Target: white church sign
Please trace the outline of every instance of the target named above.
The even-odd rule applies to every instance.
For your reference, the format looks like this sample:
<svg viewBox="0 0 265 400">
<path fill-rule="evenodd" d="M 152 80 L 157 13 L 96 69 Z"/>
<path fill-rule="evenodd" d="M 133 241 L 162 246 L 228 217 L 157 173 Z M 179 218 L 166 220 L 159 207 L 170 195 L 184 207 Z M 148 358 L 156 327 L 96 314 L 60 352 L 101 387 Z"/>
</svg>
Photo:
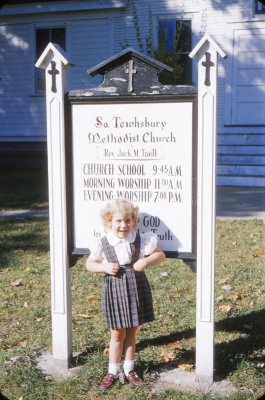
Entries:
<svg viewBox="0 0 265 400">
<path fill-rule="evenodd" d="M 191 256 L 194 248 L 192 233 L 193 222 L 192 217 L 193 179 L 193 120 L 194 106 L 192 101 L 164 102 L 123 102 L 122 106 L 111 98 L 110 104 L 76 104 L 73 99 L 72 110 L 73 172 L 74 214 L 74 249 L 82 253 L 88 244 L 96 237 L 102 235 L 99 212 L 105 202 L 117 198 L 125 198 L 139 205 L 142 214 L 140 230 L 152 230 L 157 233 L 160 239 L 160 246 L 166 251 Z"/>
<path fill-rule="evenodd" d="M 129 48 L 88 71 L 92 75 L 100 74 L 104 76 L 103 82 L 98 88 L 70 91 L 69 96 L 71 107 L 71 130 L 73 182 L 73 252 L 78 255 L 90 252 L 88 246 L 95 238 L 103 234 L 99 217 L 100 210 L 107 201 L 117 198 L 125 198 L 137 204 L 142 212 L 140 231 L 152 230 L 160 237 L 160 246 L 169 255 L 187 259 L 195 259 L 195 181 L 194 173 L 196 166 L 196 118 L 195 113 L 196 89 L 190 86 L 182 87 L 160 85 L 156 74 L 163 69 L 171 70 L 169 67 L 130 48 Z"/>
<path fill-rule="evenodd" d="M 197 252 L 197 321 L 196 372 L 198 379 L 213 381 L 214 242 L 215 196 L 215 140 L 217 55 L 225 56 L 221 50 L 210 37 L 205 36 L 190 55 L 199 57 L 198 138 L 197 133 L 197 90 L 191 86 L 164 86 L 159 83 L 157 75 L 160 70 L 171 68 L 130 48 L 89 70 L 90 75 L 103 74 L 104 79 L 101 85 L 95 88 L 70 91 L 65 102 L 67 68 L 69 64 L 63 51 L 50 42 L 35 66 L 46 70 L 47 132 L 49 175 L 50 241 L 51 258 L 53 363 L 68 368 L 72 354 L 72 326 L 70 265 L 72 256 L 89 253 L 89 242 L 102 234 L 99 221 L 99 211 L 107 201 L 120 197 L 126 198 L 139 205 L 142 214 L 140 231 L 153 230 L 160 237 L 160 245 L 169 256 L 178 257 L 187 261 L 195 261 Z M 198 212 L 196 212 L 198 182 Z"/>
</svg>

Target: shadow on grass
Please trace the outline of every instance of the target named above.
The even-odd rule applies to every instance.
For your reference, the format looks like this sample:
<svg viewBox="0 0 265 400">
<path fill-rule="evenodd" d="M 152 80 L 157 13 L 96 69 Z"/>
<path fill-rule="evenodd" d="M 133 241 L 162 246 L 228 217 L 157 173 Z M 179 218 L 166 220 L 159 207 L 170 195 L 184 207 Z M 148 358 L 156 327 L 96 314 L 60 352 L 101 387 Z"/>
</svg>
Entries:
<svg viewBox="0 0 265 400">
<path fill-rule="evenodd" d="M 49 251 L 48 234 L 48 220 L 36 220 L 32 219 L 22 220 L 17 220 L 14 218 L 0 218 L 1 227 L 0 236 L 0 268 L 4 268 L 11 267 L 20 261 L 20 256 L 17 252 L 26 251 L 30 251 L 36 253 Z"/>
<path fill-rule="evenodd" d="M 0 400 L 8 400 L 7 396 L 6 398 L 0 391 Z"/>
<path fill-rule="evenodd" d="M 239 362 L 246 359 L 254 353 L 264 349 L 265 343 L 265 328 L 264 324 L 265 318 L 265 309 L 236 317 L 230 317 L 217 322 L 215 325 L 215 332 L 221 332 L 225 333 L 232 332 L 245 335 L 236 339 L 222 342 L 215 345 L 215 366 L 216 374 L 221 376 L 226 377 L 237 368 Z M 156 346 L 165 345 L 183 339 L 187 339 L 195 336 L 196 332 L 195 328 L 179 332 L 142 341 L 137 346 L 139 350 L 149 346 Z M 182 360 L 187 362 L 192 360 L 195 364 L 195 351 L 185 350 L 179 353 Z M 251 360 L 256 362 L 265 363 L 265 357 L 262 353 Z M 159 365 L 165 367 L 166 363 Z"/>
<path fill-rule="evenodd" d="M 215 362 L 217 374 L 225 377 L 235 370 L 240 362 L 251 357 L 251 361 L 256 363 L 260 362 L 265 363 L 265 355 L 260 352 L 259 356 L 257 352 L 264 350 L 265 342 L 265 328 L 264 324 L 265 318 L 265 309 L 257 311 L 248 314 L 232 318 L 227 318 L 216 323 L 216 331 L 221 332 L 238 332 L 245 335 L 243 336 L 231 341 L 224 341 L 216 345 L 215 350 Z"/>
<path fill-rule="evenodd" d="M 238 368 L 238 364 L 242 361 L 248 359 L 254 352 L 263 351 L 265 344 L 265 331 L 264 327 L 265 313 L 265 309 L 236 317 L 230 317 L 215 323 L 215 331 L 218 332 L 233 332 L 245 335 L 236 339 L 222 342 L 215 345 L 215 370 L 216 376 L 225 378 Z M 169 334 L 140 341 L 137 345 L 137 352 L 147 347 L 166 345 L 179 340 L 195 337 L 195 328 L 191 328 L 186 330 Z M 143 372 L 147 370 L 157 369 L 170 370 L 176 368 L 180 363 L 191 362 L 195 364 L 195 349 L 183 349 L 178 352 L 176 359 L 168 362 L 156 363 L 148 363 L 148 365 L 142 361 L 139 372 Z M 99 350 L 99 343 L 94 343 L 74 359 L 73 366 L 84 365 L 88 360 L 89 355 Z M 261 352 L 261 356 L 257 355 L 250 361 L 257 363 L 265 363 L 265 357 Z M 102 346 L 102 351 L 105 349 Z"/>
<path fill-rule="evenodd" d="M 47 208 L 48 204 L 48 178 L 47 168 L 23 169 L 25 168 L 15 169 L 6 169 L 0 168 L 0 183 L 1 185 L 0 202 L 2 210 L 23 209 L 40 209 Z"/>
</svg>

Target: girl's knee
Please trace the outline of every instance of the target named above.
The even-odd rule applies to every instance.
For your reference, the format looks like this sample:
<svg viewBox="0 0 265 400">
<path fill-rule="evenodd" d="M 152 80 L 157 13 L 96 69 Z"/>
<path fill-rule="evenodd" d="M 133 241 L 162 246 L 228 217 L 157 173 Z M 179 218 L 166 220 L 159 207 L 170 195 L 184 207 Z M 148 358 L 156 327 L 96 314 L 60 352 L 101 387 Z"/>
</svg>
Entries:
<svg viewBox="0 0 265 400">
<path fill-rule="evenodd" d="M 133 327 L 131 328 L 127 328 L 126 331 L 126 336 L 132 336 L 136 335 L 139 329 L 139 327 Z"/>
<path fill-rule="evenodd" d="M 126 334 L 126 330 L 125 328 L 121 328 L 119 329 L 111 329 L 111 340 L 116 342 L 120 342 L 124 341 Z"/>
</svg>

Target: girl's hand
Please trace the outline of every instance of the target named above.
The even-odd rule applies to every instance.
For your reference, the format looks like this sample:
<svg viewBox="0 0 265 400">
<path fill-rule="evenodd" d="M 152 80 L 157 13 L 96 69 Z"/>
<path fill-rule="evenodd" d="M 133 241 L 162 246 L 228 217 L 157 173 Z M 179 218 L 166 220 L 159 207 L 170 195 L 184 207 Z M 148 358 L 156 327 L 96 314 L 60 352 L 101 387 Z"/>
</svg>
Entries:
<svg viewBox="0 0 265 400">
<path fill-rule="evenodd" d="M 133 269 L 138 272 L 143 272 L 146 266 L 145 259 L 141 259 L 139 260 L 133 265 Z"/>
<path fill-rule="evenodd" d="M 143 272 L 146 267 L 150 267 L 151 266 L 156 265 L 161 262 L 164 261 L 165 257 L 165 255 L 163 251 L 162 251 L 158 248 L 156 248 L 153 253 L 148 256 L 144 256 L 146 257 L 140 259 L 133 265 L 133 269 L 138 272 Z"/>
<path fill-rule="evenodd" d="M 117 272 L 118 274 L 120 268 L 119 264 L 113 263 L 106 263 L 108 264 L 104 264 L 104 269 L 105 273 L 113 276 L 117 275 Z"/>
</svg>

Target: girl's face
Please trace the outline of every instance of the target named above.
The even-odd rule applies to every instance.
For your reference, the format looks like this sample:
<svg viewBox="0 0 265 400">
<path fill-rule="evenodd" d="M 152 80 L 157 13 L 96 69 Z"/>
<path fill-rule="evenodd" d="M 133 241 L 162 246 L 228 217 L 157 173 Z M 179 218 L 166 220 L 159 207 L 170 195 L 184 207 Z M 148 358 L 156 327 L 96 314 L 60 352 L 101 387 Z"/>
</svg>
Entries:
<svg viewBox="0 0 265 400">
<path fill-rule="evenodd" d="M 113 214 L 111 224 L 111 229 L 115 235 L 121 239 L 126 238 L 130 233 L 133 229 L 133 221 L 131 216 L 118 212 Z"/>
</svg>

